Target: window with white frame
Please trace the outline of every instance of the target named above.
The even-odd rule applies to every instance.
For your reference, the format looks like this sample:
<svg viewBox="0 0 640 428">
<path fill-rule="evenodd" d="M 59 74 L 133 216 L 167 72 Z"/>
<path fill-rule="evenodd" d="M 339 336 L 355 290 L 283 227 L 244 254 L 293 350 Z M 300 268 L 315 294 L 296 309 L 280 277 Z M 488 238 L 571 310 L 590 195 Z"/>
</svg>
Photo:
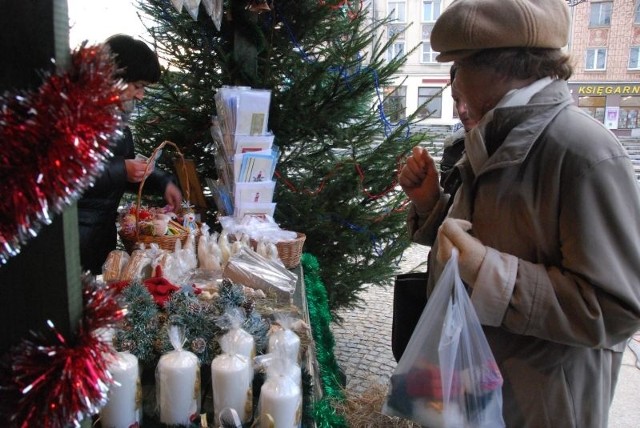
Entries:
<svg viewBox="0 0 640 428">
<path fill-rule="evenodd" d="M 640 46 L 632 46 L 631 48 L 630 46 L 629 58 L 628 69 L 635 70 L 640 70 Z"/>
<path fill-rule="evenodd" d="M 404 39 L 405 37 L 405 33 L 406 25 L 404 24 L 388 24 L 387 27 L 388 38 L 390 39 L 394 37 L 398 39 Z"/>
<path fill-rule="evenodd" d="M 384 94 L 383 109 L 384 113 L 388 120 L 395 122 L 406 118 L 406 86 L 388 86 L 383 89 Z"/>
<path fill-rule="evenodd" d="M 441 9 L 441 0 L 423 0 L 422 5 L 422 22 L 435 22 L 440 15 Z"/>
<path fill-rule="evenodd" d="M 438 52 L 434 51 L 428 41 L 423 41 L 422 44 L 422 53 L 421 62 L 424 63 L 437 63 L 436 58 L 438 54 Z"/>
<path fill-rule="evenodd" d="M 607 52 L 606 48 L 588 48 L 586 52 L 585 70 L 606 70 L 606 60 Z"/>
<path fill-rule="evenodd" d="M 640 24 L 640 1 L 637 1 L 635 6 L 634 19 L 634 24 Z"/>
<path fill-rule="evenodd" d="M 389 1 L 387 4 L 387 9 L 389 17 L 393 20 L 400 22 L 406 22 L 406 1 Z"/>
<path fill-rule="evenodd" d="M 604 2 L 591 2 L 590 16 L 589 27 L 595 27 L 610 26 L 611 24 L 612 6 L 613 2 L 609 1 Z"/>
<path fill-rule="evenodd" d="M 394 43 L 389 46 L 387 53 L 387 61 L 391 61 L 405 54 L 405 42 L 396 40 Z"/>
<path fill-rule="evenodd" d="M 442 118 L 442 87 L 418 87 L 418 110 L 417 117 L 422 119 L 429 118 Z"/>
</svg>

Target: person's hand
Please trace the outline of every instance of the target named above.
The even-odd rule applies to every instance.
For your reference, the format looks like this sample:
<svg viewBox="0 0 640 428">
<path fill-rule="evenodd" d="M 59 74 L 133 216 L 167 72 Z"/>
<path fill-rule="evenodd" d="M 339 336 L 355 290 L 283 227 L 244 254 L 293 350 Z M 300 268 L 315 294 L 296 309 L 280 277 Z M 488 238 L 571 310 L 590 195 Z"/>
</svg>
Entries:
<svg viewBox="0 0 640 428">
<path fill-rule="evenodd" d="M 181 190 L 174 183 L 170 182 L 167 186 L 164 193 L 164 198 L 167 204 L 171 205 L 173 211 L 178 210 L 181 206 L 182 201 L 183 197 Z"/>
<path fill-rule="evenodd" d="M 430 212 L 439 199 L 440 194 L 440 190 L 438 174 L 435 162 L 426 149 L 419 147 L 414 147 L 411 157 L 409 156 L 399 175 L 398 181 L 404 191 L 414 204 L 418 213 L 423 214 Z"/>
<path fill-rule="evenodd" d="M 127 177 L 127 181 L 134 183 L 139 183 L 149 175 L 153 170 L 153 166 L 150 166 L 148 171 L 146 171 L 147 167 L 147 162 L 143 160 L 133 159 L 125 159 L 125 165 Z"/>
<path fill-rule="evenodd" d="M 457 248 L 459 252 L 458 264 L 461 278 L 471 287 L 473 287 L 477 278 L 478 273 L 487 251 L 487 248 L 477 239 L 468 233 L 472 226 L 470 222 L 460 219 L 446 218 L 438 230 L 438 247 L 437 258 L 439 262 L 444 263 L 450 258 L 453 247 Z"/>
</svg>

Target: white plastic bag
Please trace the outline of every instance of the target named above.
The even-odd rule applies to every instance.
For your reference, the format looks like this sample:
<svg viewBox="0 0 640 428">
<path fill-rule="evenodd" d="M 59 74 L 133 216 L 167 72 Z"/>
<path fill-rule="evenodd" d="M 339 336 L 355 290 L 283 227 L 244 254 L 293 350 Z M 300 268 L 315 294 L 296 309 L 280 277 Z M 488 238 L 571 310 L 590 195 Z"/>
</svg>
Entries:
<svg viewBox="0 0 640 428">
<path fill-rule="evenodd" d="M 458 268 L 458 253 L 455 249 L 432 293 L 404 353 L 391 377 L 391 386 L 382 410 L 385 415 L 405 417 L 429 428 L 493 428 L 505 426 L 502 414 L 502 378 L 468 294 L 460 278 Z"/>
</svg>

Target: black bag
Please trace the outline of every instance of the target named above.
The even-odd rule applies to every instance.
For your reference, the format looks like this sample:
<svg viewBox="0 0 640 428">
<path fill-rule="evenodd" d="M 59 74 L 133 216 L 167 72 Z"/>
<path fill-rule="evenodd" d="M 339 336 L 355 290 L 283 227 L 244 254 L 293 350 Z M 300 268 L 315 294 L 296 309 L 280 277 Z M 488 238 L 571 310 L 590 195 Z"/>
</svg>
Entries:
<svg viewBox="0 0 640 428">
<path fill-rule="evenodd" d="M 427 280 L 427 272 L 415 272 L 396 276 L 394 285 L 393 308 L 392 330 L 391 334 L 392 348 L 393 355 L 396 361 L 399 361 L 410 339 L 416 325 L 420 317 L 427 302 L 426 290 Z"/>
</svg>

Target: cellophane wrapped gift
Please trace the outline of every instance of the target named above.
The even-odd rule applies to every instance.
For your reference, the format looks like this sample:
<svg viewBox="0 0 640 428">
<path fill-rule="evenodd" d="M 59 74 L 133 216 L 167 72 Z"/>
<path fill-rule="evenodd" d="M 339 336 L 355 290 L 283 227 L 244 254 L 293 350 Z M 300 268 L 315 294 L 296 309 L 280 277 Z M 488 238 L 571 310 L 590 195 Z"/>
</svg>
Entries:
<svg viewBox="0 0 640 428">
<path fill-rule="evenodd" d="M 275 321 L 272 325 L 269 335 L 268 346 L 268 352 L 273 353 L 280 349 L 285 356 L 299 364 L 300 361 L 300 337 L 294 332 L 292 327 L 296 320 L 288 314 L 274 314 Z"/>
<path fill-rule="evenodd" d="M 505 426 L 502 414 L 502 377 L 487 341 L 467 291 L 459 275 L 458 266 L 458 253 L 455 249 L 435 287 L 406 348 L 391 378 L 391 386 L 383 408 L 383 413 L 392 416 L 399 416 L 430 428 L 497 428 Z"/>
<path fill-rule="evenodd" d="M 247 357 L 246 342 L 238 333 L 239 329 L 234 330 L 222 336 L 219 341 L 222 353 L 213 359 L 211 366 L 211 379 L 213 396 L 214 420 L 223 420 L 229 417 L 233 420 L 237 420 L 244 424 L 252 419 L 253 404 L 252 383 L 253 378 L 252 357 Z M 252 336 L 245 332 L 248 336 Z"/>
<path fill-rule="evenodd" d="M 233 282 L 245 285 L 252 288 L 263 290 L 267 295 L 275 296 L 277 301 L 281 303 L 290 303 L 296 288 L 297 278 L 296 274 L 288 270 L 281 264 L 265 258 L 256 252 L 242 246 L 237 253 L 230 258 L 224 270 L 224 277 L 228 278 Z"/>
<path fill-rule="evenodd" d="M 161 356 L 156 367 L 156 399 L 161 423 L 168 425 L 181 425 L 188 426 L 199 414 L 201 401 L 200 386 L 200 369 L 198 357 L 193 353 L 183 349 L 185 338 L 184 328 L 173 326 L 169 330 L 169 337 L 174 350 Z"/>
<path fill-rule="evenodd" d="M 288 367 L 291 363 L 291 360 L 276 358 L 268 365 L 266 380 L 261 389 L 258 407 L 259 409 L 259 423 L 260 428 L 279 427 L 296 428 L 301 426 L 302 406 L 302 390 L 290 374 Z"/>
</svg>

